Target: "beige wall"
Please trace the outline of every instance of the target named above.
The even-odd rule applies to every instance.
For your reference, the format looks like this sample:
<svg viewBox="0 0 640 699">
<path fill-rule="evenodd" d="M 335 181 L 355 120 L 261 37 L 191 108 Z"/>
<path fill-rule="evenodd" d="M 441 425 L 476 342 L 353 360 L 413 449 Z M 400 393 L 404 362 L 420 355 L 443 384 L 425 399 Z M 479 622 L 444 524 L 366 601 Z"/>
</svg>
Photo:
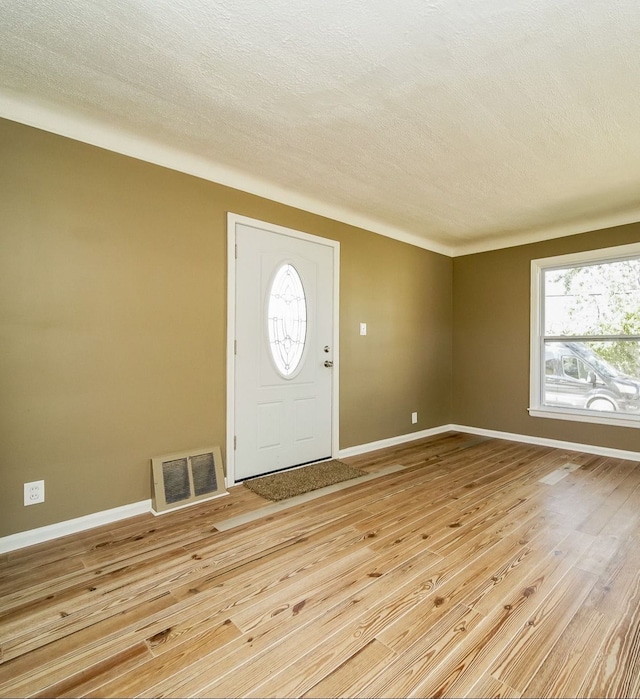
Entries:
<svg viewBox="0 0 640 699">
<path fill-rule="evenodd" d="M 152 456 L 205 444 L 225 444 L 226 215 L 229 211 L 341 241 L 340 360 L 340 446 L 346 448 L 453 422 L 463 425 L 638 451 L 638 430 L 535 418 L 528 416 L 530 260 L 536 258 L 640 241 L 640 224 L 458 258 L 454 260 L 293 208 L 14 123 L 0 120 L 0 477 L 0 537 L 149 498 L 149 460 Z M 22 483 L 41 479 L 46 483 L 46 503 L 25 508 L 22 504 Z M 368 336 L 359 336 L 358 323 L 368 322 Z M 419 424 L 411 425 L 410 412 L 419 412 Z"/>
<path fill-rule="evenodd" d="M 601 426 L 592 424 L 530 417 L 527 411 L 529 399 L 530 277 L 530 263 L 533 259 L 625 244 L 640 241 L 640 223 L 540 243 L 454 258 L 453 419 L 457 424 L 580 443 L 636 451 L 640 450 L 640 432 L 634 428 Z"/>
<path fill-rule="evenodd" d="M 341 241 L 340 367 L 340 445 L 345 448 L 451 422 L 451 319 L 452 263 L 450 259 L 305 212 L 11 122 L 0 120 L 0 520 L 0 537 L 149 498 L 149 460 L 152 456 L 211 443 L 225 445 L 226 212 L 230 211 Z M 22 503 L 23 482 L 45 479 L 46 503 L 25 508 Z M 368 322 L 368 337 L 358 335 L 358 322 Z M 419 411 L 420 423 L 411 426 L 410 412 Z"/>
</svg>

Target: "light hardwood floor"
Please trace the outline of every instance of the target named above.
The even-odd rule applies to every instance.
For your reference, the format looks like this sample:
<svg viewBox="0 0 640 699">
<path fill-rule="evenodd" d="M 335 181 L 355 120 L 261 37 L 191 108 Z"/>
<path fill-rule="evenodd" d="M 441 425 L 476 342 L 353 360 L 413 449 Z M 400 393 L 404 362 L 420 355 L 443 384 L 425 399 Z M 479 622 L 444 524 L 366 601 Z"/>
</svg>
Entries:
<svg viewBox="0 0 640 699">
<path fill-rule="evenodd" d="M 215 523 L 262 506 L 266 502 L 240 485 L 228 497 L 156 518 L 148 515 L 0 556 L 0 696 L 409 697 L 462 696 L 491 697 L 634 697 L 640 696 L 640 465 L 635 462 L 457 434 L 449 434 L 346 460 L 370 472 L 397 463 L 407 468 L 221 533 Z M 553 485 L 538 480 L 567 465 L 579 466 Z"/>
</svg>

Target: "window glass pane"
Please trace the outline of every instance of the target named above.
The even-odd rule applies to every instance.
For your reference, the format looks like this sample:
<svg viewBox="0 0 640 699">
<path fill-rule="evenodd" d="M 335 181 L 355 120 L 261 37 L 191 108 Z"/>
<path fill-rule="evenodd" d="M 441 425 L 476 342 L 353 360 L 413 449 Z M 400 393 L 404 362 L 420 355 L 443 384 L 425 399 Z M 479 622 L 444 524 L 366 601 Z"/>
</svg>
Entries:
<svg viewBox="0 0 640 699">
<path fill-rule="evenodd" d="M 609 341 L 587 342 L 583 344 L 592 352 L 594 368 L 605 376 L 614 376 L 618 374 L 623 374 L 640 380 L 640 342 L 632 340 L 613 340 Z"/>
<path fill-rule="evenodd" d="M 609 335 L 640 335 L 640 259 L 619 261 L 544 271 L 545 305 L 545 335 L 560 336 Z"/>
<path fill-rule="evenodd" d="M 594 342 L 545 341 L 544 404 L 548 406 L 594 411 L 611 412 L 640 416 L 640 340 L 610 340 Z"/>
<path fill-rule="evenodd" d="M 574 357 L 564 356 L 562 357 L 563 371 L 564 375 L 571 378 L 578 379 L 579 375 L 578 360 Z"/>
<path fill-rule="evenodd" d="M 274 362 L 279 372 L 285 377 L 290 376 L 298 367 L 303 355 L 306 338 L 307 320 L 306 297 L 300 276 L 294 266 L 290 264 L 285 264 L 280 267 L 275 276 L 271 287 L 268 306 L 268 331 L 270 347 Z"/>
</svg>

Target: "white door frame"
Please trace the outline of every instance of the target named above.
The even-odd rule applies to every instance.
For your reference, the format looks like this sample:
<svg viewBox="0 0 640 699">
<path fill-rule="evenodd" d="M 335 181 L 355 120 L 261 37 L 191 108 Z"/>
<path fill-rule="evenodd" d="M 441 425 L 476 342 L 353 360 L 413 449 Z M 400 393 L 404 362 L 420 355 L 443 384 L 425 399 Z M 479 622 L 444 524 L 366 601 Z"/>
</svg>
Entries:
<svg viewBox="0 0 640 699">
<path fill-rule="evenodd" d="M 227 216 L 227 352 L 226 461 L 226 483 L 228 487 L 235 484 L 235 380 L 236 294 L 235 290 L 236 276 L 236 226 L 243 224 L 303 240 L 322 244 L 333 248 L 333 312 L 332 347 L 334 366 L 332 373 L 331 430 L 331 442 L 332 458 L 336 457 L 339 451 L 339 290 L 340 268 L 340 242 L 229 212 Z"/>
</svg>

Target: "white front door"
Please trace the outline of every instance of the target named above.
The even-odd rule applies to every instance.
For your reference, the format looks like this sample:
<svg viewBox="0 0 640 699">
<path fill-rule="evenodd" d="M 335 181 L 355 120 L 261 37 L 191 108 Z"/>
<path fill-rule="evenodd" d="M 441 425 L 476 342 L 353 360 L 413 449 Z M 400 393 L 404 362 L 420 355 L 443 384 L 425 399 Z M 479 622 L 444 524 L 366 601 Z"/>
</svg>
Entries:
<svg viewBox="0 0 640 699">
<path fill-rule="evenodd" d="M 332 456 L 332 390 L 335 355 L 333 343 L 334 246 L 295 236 L 251 225 L 237 223 L 235 229 L 236 254 L 235 267 L 235 363 L 234 379 L 235 481 L 301 464 L 321 460 Z"/>
</svg>

